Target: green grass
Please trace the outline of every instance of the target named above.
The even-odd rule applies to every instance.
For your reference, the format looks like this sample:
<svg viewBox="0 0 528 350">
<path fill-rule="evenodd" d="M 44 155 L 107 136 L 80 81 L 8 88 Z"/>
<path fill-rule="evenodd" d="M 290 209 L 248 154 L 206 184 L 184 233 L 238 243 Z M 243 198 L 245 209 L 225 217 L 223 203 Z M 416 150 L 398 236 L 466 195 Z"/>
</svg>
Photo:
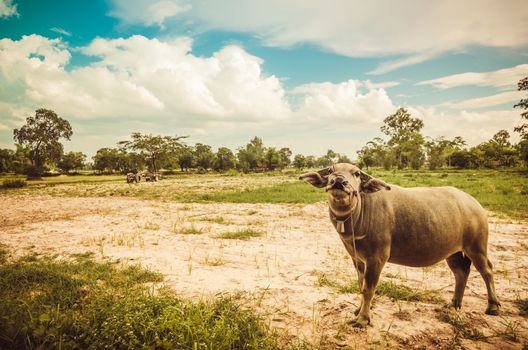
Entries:
<svg viewBox="0 0 528 350">
<path fill-rule="evenodd" d="M 160 282 L 162 276 L 135 266 L 122 269 L 112 263 L 95 263 L 89 255 L 76 255 L 75 261 L 60 261 L 47 257 L 29 256 L 13 262 L 4 262 L 0 266 L 0 347 L 8 349 L 38 348 L 59 348 L 124 349 L 145 348 L 168 349 L 279 349 L 276 334 L 270 333 L 258 315 L 241 307 L 236 301 L 236 296 L 225 296 L 210 302 L 203 301 L 193 302 L 182 298 L 165 288 L 155 289 L 144 284 Z"/>
<path fill-rule="evenodd" d="M 426 170 L 418 171 L 400 171 L 396 172 L 390 171 L 374 170 L 370 172 L 373 176 L 382 178 L 387 182 L 406 187 L 429 186 L 454 186 L 468 193 L 477 199 L 482 206 L 494 212 L 518 219 L 528 220 L 528 170 L 506 169 L 508 170 L 448 170 L 430 171 Z"/>
<path fill-rule="evenodd" d="M 405 187 L 432 186 L 454 186 L 472 195 L 486 208 L 494 212 L 517 219 L 528 220 L 528 170 L 449 170 L 443 169 L 436 171 L 423 170 L 417 171 L 406 170 L 400 171 L 387 171 L 376 169 L 368 171 L 374 176 L 382 179 L 387 182 Z M 326 194 L 324 190 L 315 188 L 306 183 L 300 182 L 281 183 L 276 185 L 238 191 L 225 191 L 209 194 L 200 195 L 196 198 L 203 201 L 243 203 L 295 203 L 306 204 L 318 202 L 326 199 Z"/>
<path fill-rule="evenodd" d="M 40 180 L 34 180 L 28 181 L 28 186 L 43 185 L 73 184 L 82 183 L 94 183 L 111 182 L 115 182 L 119 181 L 126 182 L 125 175 L 117 174 L 113 175 L 63 175 L 44 177 Z M 7 175 L 0 175 L 0 180 L 5 180 L 20 179 L 25 180 L 27 176 L 21 175 L 15 175 L 9 174 Z"/>
<path fill-rule="evenodd" d="M 222 192 L 210 194 L 206 194 L 199 197 L 202 201 L 243 203 L 301 203 L 306 204 L 313 203 L 326 199 L 326 194 L 324 191 L 313 187 L 299 181 L 292 183 L 285 183 L 253 189 L 247 189 L 243 191 L 238 191 Z"/>
<path fill-rule="evenodd" d="M 13 195 L 20 194 L 85 197 L 131 197 L 149 199 L 171 200 L 181 202 L 279 203 L 308 204 L 326 200 L 325 190 L 315 188 L 308 184 L 297 180 L 297 174 L 288 169 L 288 171 L 262 174 L 249 174 L 233 176 L 227 176 L 219 174 L 208 174 L 200 175 L 194 174 L 176 175 L 156 183 L 125 184 L 124 175 L 105 175 L 101 176 L 87 175 L 50 177 L 40 181 L 29 181 L 27 188 L 8 192 Z M 486 208 L 498 214 L 516 219 L 528 220 L 528 170 L 511 169 L 499 170 L 467 170 L 441 169 L 437 171 L 423 170 L 391 170 L 369 169 L 367 172 L 390 183 L 406 187 L 427 186 L 454 186 L 472 195 Z M 11 175 L 3 175 L 0 179 L 18 178 Z"/>
<path fill-rule="evenodd" d="M 216 238 L 225 239 L 250 240 L 248 239 L 255 237 L 259 237 L 263 235 L 263 233 L 249 228 L 245 228 L 247 229 L 242 229 L 234 231 L 223 232 L 216 236 Z"/>
<path fill-rule="evenodd" d="M 443 302 L 442 300 L 435 292 L 428 290 L 416 290 L 403 285 L 399 285 L 392 282 L 380 281 L 376 288 L 376 294 L 388 297 L 395 300 L 428 302 L 437 303 Z M 357 280 L 350 280 L 344 283 L 329 277 L 325 274 L 318 275 L 317 285 L 322 286 L 327 286 L 332 288 L 341 293 L 358 293 L 359 291 Z"/>
</svg>

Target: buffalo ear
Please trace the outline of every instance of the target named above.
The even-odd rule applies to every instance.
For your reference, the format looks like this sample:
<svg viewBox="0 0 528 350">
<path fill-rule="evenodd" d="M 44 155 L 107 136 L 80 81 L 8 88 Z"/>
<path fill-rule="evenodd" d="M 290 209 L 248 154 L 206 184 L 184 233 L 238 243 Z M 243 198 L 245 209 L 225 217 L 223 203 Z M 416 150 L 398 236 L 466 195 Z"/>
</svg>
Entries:
<svg viewBox="0 0 528 350">
<path fill-rule="evenodd" d="M 371 193 L 376 192 L 383 189 L 390 190 L 391 188 L 390 186 L 383 181 L 375 178 L 368 174 L 362 171 L 360 171 L 360 178 L 361 182 L 360 187 L 360 192 L 369 193 Z"/>
<path fill-rule="evenodd" d="M 299 180 L 305 181 L 310 183 L 315 187 L 322 188 L 326 186 L 328 182 L 328 175 L 331 174 L 332 170 L 330 167 L 329 168 L 325 168 L 316 172 L 307 173 L 303 174 L 299 177 Z"/>
</svg>

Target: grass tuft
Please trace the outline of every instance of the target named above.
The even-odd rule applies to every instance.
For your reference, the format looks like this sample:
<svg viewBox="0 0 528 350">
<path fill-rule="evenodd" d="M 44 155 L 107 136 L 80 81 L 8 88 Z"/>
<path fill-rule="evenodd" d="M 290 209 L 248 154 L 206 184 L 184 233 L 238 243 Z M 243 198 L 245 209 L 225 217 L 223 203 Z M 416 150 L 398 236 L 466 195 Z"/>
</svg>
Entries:
<svg viewBox="0 0 528 350">
<path fill-rule="evenodd" d="M 520 315 L 527 317 L 528 315 L 528 298 L 523 298 L 525 299 L 518 298 L 520 299 L 515 300 L 515 303 L 519 310 Z"/>
<path fill-rule="evenodd" d="M 459 338 L 464 338 L 472 340 L 482 340 L 486 339 L 483 333 L 478 329 L 472 323 L 471 319 L 466 316 L 460 314 L 456 311 L 451 309 L 443 308 L 437 316 L 440 321 L 450 324 L 452 327 L 454 334 L 453 342 L 458 342 Z"/>
<path fill-rule="evenodd" d="M 259 231 L 254 230 L 250 228 L 245 228 L 247 229 L 243 229 L 234 231 L 223 232 L 216 236 L 216 238 L 227 239 L 249 240 L 251 238 L 255 237 L 259 237 L 263 235 L 263 233 Z"/>
<path fill-rule="evenodd" d="M 177 229 L 176 233 L 182 234 L 193 235 L 203 234 L 205 232 L 204 228 L 199 228 L 194 225 L 189 226 L 191 227 L 186 227 L 178 229 Z"/>
<path fill-rule="evenodd" d="M 318 276 L 317 283 L 318 286 L 325 286 L 330 287 L 342 293 L 358 293 L 359 291 L 358 284 L 356 280 L 351 280 L 347 283 L 342 283 L 337 281 L 330 278 L 324 273 Z"/>
</svg>

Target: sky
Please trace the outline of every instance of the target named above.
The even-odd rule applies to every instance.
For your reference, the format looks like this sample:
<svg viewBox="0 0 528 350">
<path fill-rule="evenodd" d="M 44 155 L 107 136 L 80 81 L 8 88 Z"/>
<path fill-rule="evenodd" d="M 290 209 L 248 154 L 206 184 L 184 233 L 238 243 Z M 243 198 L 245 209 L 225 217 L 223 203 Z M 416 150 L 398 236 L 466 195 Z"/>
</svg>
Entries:
<svg viewBox="0 0 528 350">
<path fill-rule="evenodd" d="M 519 140 L 512 127 L 521 124 L 520 111 L 512 106 L 527 94 L 517 91 L 517 82 L 528 74 L 528 3 L 524 0 L 432 0 L 369 1 L 339 0 L 318 1 L 312 0 L 225 0 L 221 1 L 163 0 L 0 0 L 0 147 L 13 148 L 13 129 L 18 128 L 39 108 L 51 109 L 71 123 L 74 133 L 71 140 L 64 143 L 65 151 L 82 151 L 90 157 L 101 147 L 114 147 L 133 132 L 169 135 L 188 135 L 187 144 L 204 143 L 216 148 L 224 146 L 236 150 L 255 136 L 261 137 L 266 146 L 290 147 L 294 153 L 321 155 L 329 149 L 355 158 L 358 150 L 375 137 L 383 137 L 380 128 L 385 117 L 405 106 L 413 116 L 424 120 L 423 134 L 433 138 L 462 136 L 471 147 L 489 139 L 500 129 L 508 129 L 514 141 Z"/>
</svg>

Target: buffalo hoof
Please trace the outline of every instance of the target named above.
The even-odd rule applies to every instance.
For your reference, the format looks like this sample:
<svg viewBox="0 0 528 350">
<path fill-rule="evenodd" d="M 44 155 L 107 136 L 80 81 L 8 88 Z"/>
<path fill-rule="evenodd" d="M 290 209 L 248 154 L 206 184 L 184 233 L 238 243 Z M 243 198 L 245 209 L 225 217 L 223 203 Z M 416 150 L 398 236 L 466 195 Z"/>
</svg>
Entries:
<svg viewBox="0 0 528 350">
<path fill-rule="evenodd" d="M 500 305 L 495 304 L 493 303 L 489 303 L 487 308 L 485 312 L 486 314 L 496 316 L 500 314 Z"/>
<path fill-rule="evenodd" d="M 446 304 L 445 307 L 448 308 L 457 310 L 461 309 L 461 302 L 456 300 L 452 300 L 452 301 Z"/>
<path fill-rule="evenodd" d="M 363 316 L 358 316 L 358 317 L 350 321 L 349 320 L 349 325 L 356 328 L 366 328 L 370 323 L 370 319 L 367 315 L 367 317 Z"/>
</svg>

